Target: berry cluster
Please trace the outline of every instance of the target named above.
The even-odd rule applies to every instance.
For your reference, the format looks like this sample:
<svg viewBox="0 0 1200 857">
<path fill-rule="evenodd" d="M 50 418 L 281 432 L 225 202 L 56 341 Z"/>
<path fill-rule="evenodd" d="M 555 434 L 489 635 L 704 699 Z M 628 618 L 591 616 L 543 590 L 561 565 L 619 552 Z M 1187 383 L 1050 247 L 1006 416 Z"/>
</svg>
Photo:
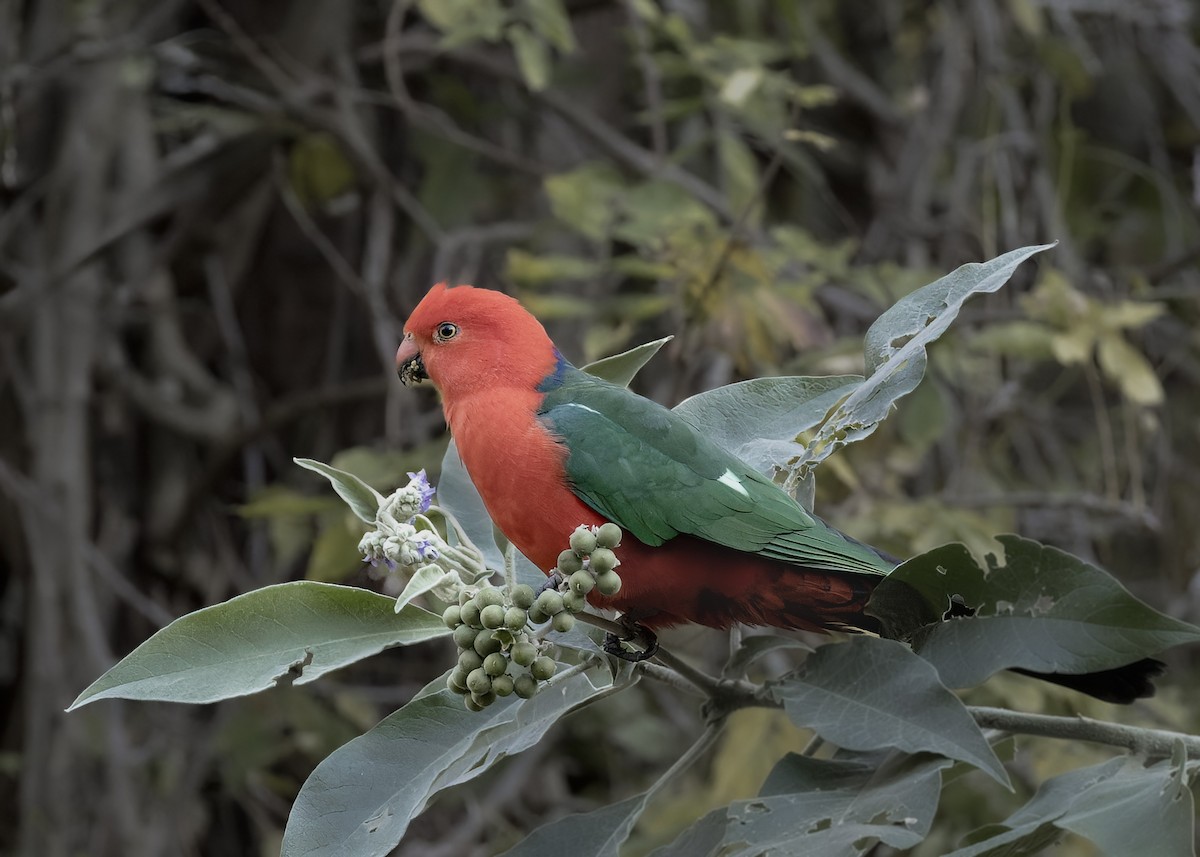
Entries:
<svg viewBox="0 0 1200 857">
<path fill-rule="evenodd" d="M 607 596 L 617 594 L 622 583 L 615 569 L 618 562 L 612 549 L 620 544 L 622 532 L 615 524 L 608 523 L 596 529 L 581 525 L 571 536 L 571 548 L 559 555 L 557 570 L 563 581 L 558 588 L 548 588 L 536 594 L 533 588 L 521 583 L 507 592 L 489 585 L 475 592 L 463 591 L 458 604 L 447 607 L 442 617 L 459 649 L 458 664 L 446 680 L 448 688 L 464 697 L 466 708 L 477 712 L 501 697 L 515 693 L 522 698 L 532 698 L 538 690 L 538 683 L 549 680 L 557 670 L 552 647 L 543 638 L 548 631 L 568 632 L 575 626 L 575 614 L 585 609 L 588 594 L 594 589 Z M 535 626 L 550 624 L 540 631 Z"/>
</svg>

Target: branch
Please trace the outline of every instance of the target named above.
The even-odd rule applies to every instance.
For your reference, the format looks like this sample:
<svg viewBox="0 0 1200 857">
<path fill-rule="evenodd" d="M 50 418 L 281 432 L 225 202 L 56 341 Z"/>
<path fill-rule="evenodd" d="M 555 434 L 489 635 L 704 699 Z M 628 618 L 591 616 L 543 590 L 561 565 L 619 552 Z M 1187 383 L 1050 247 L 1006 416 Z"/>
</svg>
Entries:
<svg viewBox="0 0 1200 857">
<path fill-rule="evenodd" d="M 1124 748 L 1134 753 L 1153 758 L 1169 758 L 1176 744 L 1181 741 L 1192 758 L 1200 754 L 1200 737 L 1177 732 L 1109 723 L 1079 716 L 1075 718 L 1018 712 L 988 707 L 972 706 L 967 708 L 980 727 L 1000 730 L 1011 733 L 1083 741 Z"/>
</svg>

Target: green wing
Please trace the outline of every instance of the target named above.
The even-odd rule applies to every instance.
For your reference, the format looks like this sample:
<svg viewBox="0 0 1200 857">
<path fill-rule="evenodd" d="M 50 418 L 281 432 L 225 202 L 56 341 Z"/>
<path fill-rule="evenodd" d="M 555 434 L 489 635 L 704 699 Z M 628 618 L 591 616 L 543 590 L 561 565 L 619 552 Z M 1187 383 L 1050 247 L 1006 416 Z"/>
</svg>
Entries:
<svg viewBox="0 0 1200 857">
<path fill-rule="evenodd" d="M 711 441 L 678 414 L 621 387 L 594 378 L 564 363 L 542 388 L 546 395 L 538 415 L 569 451 L 565 469 L 574 491 L 586 504 L 645 543 L 656 546 L 681 533 L 809 568 L 880 575 L 887 574 L 894 566 L 870 548 L 849 539 L 803 509 L 771 481 Z"/>
</svg>

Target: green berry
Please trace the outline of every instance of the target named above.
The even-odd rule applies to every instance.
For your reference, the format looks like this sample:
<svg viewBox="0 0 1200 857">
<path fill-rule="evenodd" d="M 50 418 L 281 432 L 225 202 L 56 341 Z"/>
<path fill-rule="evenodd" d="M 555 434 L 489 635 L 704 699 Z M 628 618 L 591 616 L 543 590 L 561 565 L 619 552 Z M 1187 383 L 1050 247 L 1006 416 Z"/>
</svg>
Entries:
<svg viewBox="0 0 1200 857">
<path fill-rule="evenodd" d="M 477 635 L 480 632 L 466 624 L 463 624 L 454 629 L 453 638 L 456 645 L 461 649 L 470 649 L 473 645 Z"/>
<path fill-rule="evenodd" d="M 570 540 L 570 546 L 575 553 L 581 556 L 585 556 L 591 553 L 597 547 L 597 537 L 587 526 L 581 526 L 572 533 Z"/>
<path fill-rule="evenodd" d="M 557 669 L 557 663 L 549 657 L 541 656 L 534 660 L 530 667 L 530 673 L 534 679 L 541 681 L 549 680 L 555 673 Z M 469 680 L 467 685 L 470 687 Z"/>
<path fill-rule="evenodd" d="M 590 557 L 589 567 L 593 573 L 598 576 L 615 568 L 618 563 L 615 554 L 610 550 L 606 548 L 598 548 Z"/>
<path fill-rule="evenodd" d="M 452 691 L 460 695 L 467 694 L 469 690 L 466 685 L 466 679 L 467 673 L 463 671 L 459 668 L 455 668 L 447 678 L 447 687 Z"/>
<path fill-rule="evenodd" d="M 484 607 L 480 614 L 480 620 L 484 627 L 488 629 L 497 629 L 503 626 L 505 621 L 505 610 L 502 606 L 493 604 Z"/>
<path fill-rule="evenodd" d="M 527 614 L 526 610 L 515 606 L 510 608 L 505 612 L 504 621 L 504 625 L 508 630 L 516 632 L 521 630 L 527 625 Z"/>
<path fill-rule="evenodd" d="M 468 649 L 461 651 L 458 660 L 458 665 L 466 674 L 483 665 L 483 658 L 473 649 Z"/>
<path fill-rule="evenodd" d="M 485 673 L 490 677 L 500 676 L 506 672 L 508 665 L 508 659 L 501 653 L 497 652 L 487 656 L 482 663 L 482 667 Z"/>
<path fill-rule="evenodd" d="M 460 626 L 462 623 L 459 604 L 447 606 L 442 616 L 443 621 L 447 627 L 453 630 Z"/>
<path fill-rule="evenodd" d="M 537 649 L 535 645 L 529 642 L 525 641 L 514 644 L 510 653 L 512 660 L 520 666 L 530 666 L 537 657 Z"/>
<path fill-rule="evenodd" d="M 479 712 L 483 710 L 485 706 L 477 702 L 472 695 L 466 695 L 464 698 L 465 707 L 472 712 Z"/>
<path fill-rule="evenodd" d="M 480 609 L 474 601 L 469 601 L 460 607 L 460 615 L 461 621 L 466 625 L 478 629 L 482 628 L 480 617 Z"/>
<path fill-rule="evenodd" d="M 464 605 L 473 598 L 473 593 L 466 589 L 462 589 L 458 595 L 458 603 L 460 606 Z"/>
<path fill-rule="evenodd" d="M 547 621 L 550 618 L 538 608 L 536 604 L 528 610 L 528 622 L 533 625 L 539 625 Z"/>
<path fill-rule="evenodd" d="M 569 580 L 569 586 L 572 591 L 581 595 L 586 595 L 595 587 L 595 580 L 592 574 L 587 571 L 580 570 L 572 574 Z"/>
<path fill-rule="evenodd" d="M 557 561 L 557 567 L 560 572 L 565 575 L 569 575 L 579 570 L 583 567 L 583 563 L 580 557 L 572 550 L 568 549 L 561 552 Z"/>
<path fill-rule="evenodd" d="M 547 616 L 553 616 L 563 610 L 562 596 L 557 592 L 553 590 L 547 590 L 540 595 L 534 605 L 537 610 Z"/>
<path fill-rule="evenodd" d="M 494 587 L 487 587 L 479 592 L 475 598 L 481 609 L 494 605 L 502 605 L 504 601 L 503 593 L 498 589 Z"/>
<path fill-rule="evenodd" d="M 514 679 L 514 690 L 517 696 L 524 699 L 531 699 L 537 694 L 537 681 L 530 675 L 526 674 L 522 674 Z"/>
<path fill-rule="evenodd" d="M 572 613 L 578 613 L 585 609 L 587 602 L 586 596 L 573 591 L 563 594 L 564 609 Z"/>
<path fill-rule="evenodd" d="M 511 591 L 511 599 L 514 606 L 526 610 L 530 608 L 534 603 L 536 595 L 532 587 L 526 584 L 519 584 Z"/>
<path fill-rule="evenodd" d="M 553 629 L 558 632 L 563 633 L 570 631 L 574 626 L 576 622 L 575 615 L 565 610 L 557 614 L 552 618 L 551 623 Z"/>
<path fill-rule="evenodd" d="M 608 571 L 596 577 L 597 587 L 602 595 L 609 596 L 614 596 L 621 588 L 622 584 L 620 576 L 614 571 Z"/>
<path fill-rule="evenodd" d="M 514 690 L 515 684 L 513 677 L 506 675 L 500 675 L 492 679 L 492 690 L 495 695 L 499 697 L 506 697 L 512 694 Z"/>
<path fill-rule="evenodd" d="M 502 647 L 501 641 L 497 639 L 491 631 L 481 631 L 475 639 L 473 647 L 478 654 L 483 657 L 499 651 Z"/>
<path fill-rule="evenodd" d="M 469 673 L 465 684 L 472 694 L 481 694 L 489 692 L 491 688 L 491 679 L 482 668 L 477 668 Z"/>
<path fill-rule="evenodd" d="M 489 690 L 487 693 L 481 694 L 471 694 L 471 697 L 479 706 L 486 707 L 494 703 L 497 697 L 494 691 Z"/>
<path fill-rule="evenodd" d="M 599 547 L 610 549 L 617 547 L 620 543 L 622 536 L 622 532 L 619 526 L 610 522 L 602 525 L 596 533 L 596 540 Z"/>
</svg>

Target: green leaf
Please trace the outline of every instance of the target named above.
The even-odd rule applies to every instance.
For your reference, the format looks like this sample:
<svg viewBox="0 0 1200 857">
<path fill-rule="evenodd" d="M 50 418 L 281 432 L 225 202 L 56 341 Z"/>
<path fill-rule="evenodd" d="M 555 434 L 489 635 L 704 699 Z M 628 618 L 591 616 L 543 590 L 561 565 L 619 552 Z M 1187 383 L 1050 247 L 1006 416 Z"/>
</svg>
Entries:
<svg viewBox="0 0 1200 857">
<path fill-rule="evenodd" d="M 245 695 L 278 685 L 305 684 L 324 674 L 394 646 L 412 644 L 450 633 L 437 615 L 411 605 L 397 616 L 393 599 L 363 589 L 306 581 L 270 585 L 181 617 L 154 634 L 92 684 L 72 704 L 69 711 L 99 699 L 114 698 L 202 703 Z"/>
<path fill-rule="evenodd" d="M 864 342 L 868 377 L 833 413 L 820 429 L 795 465 L 803 475 L 838 448 L 869 436 L 888 415 L 895 402 L 915 389 L 923 377 L 927 363 L 926 347 L 941 336 L 957 316 L 964 302 L 972 295 L 996 291 L 1004 285 L 1022 261 L 1055 245 L 1041 245 L 1014 250 L 988 262 L 967 264 L 935 282 L 907 295 L 880 316 L 868 331 Z"/>
<path fill-rule="evenodd" d="M 528 87 L 534 91 L 540 91 L 546 88 L 550 79 L 550 53 L 544 40 L 522 24 L 515 24 L 507 28 L 506 35 L 514 50 L 519 70 Z"/>
<path fill-rule="evenodd" d="M 628 386 L 634 377 L 665 344 L 673 339 L 672 335 L 637 346 L 625 352 L 595 361 L 582 367 L 583 371 L 620 386 Z"/>
<path fill-rule="evenodd" d="M 563 53 L 570 53 L 575 50 L 576 44 L 568 15 L 561 0 L 524 0 L 530 22 L 539 35 Z"/>
<path fill-rule="evenodd" d="M 439 791 L 479 776 L 500 760 L 531 747 L 566 713 L 614 689 L 607 669 L 600 668 L 541 689 L 531 701 L 508 697 L 477 713 L 465 709 L 461 698 L 446 690 L 413 700 L 363 735 L 344 745 L 320 763 L 305 783 L 295 801 L 284 834 L 281 857 L 314 857 L 387 855 L 402 838 L 410 822 Z"/>
<path fill-rule="evenodd" d="M 1101 336 L 1097 343 L 1097 356 L 1100 367 L 1107 378 L 1119 388 L 1124 396 L 1134 403 L 1144 406 L 1154 406 L 1162 404 L 1164 397 L 1163 387 L 1148 359 L 1126 341 L 1119 333 L 1111 332 Z"/>
<path fill-rule="evenodd" d="M 335 491 L 361 520 L 373 524 L 379 508 L 384 501 L 384 497 L 356 476 L 318 461 L 302 458 L 294 458 L 293 461 L 300 466 L 325 476 L 331 483 Z"/>
<path fill-rule="evenodd" d="M 864 382 L 860 376 L 811 377 L 800 376 L 759 378 L 724 386 L 692 396 L 679 404 L 674 410 L 716 443 L 761 472 L 769 474 L 773 467 L 780 467 L 804 451 L 794 438 L 820 423 L 837 403 L 848 396 Z"/>
<path fill-rule="evenodd" d="M 744 637 L 738 648 L 731 656 L 722 670 L 722 678 L 741 678 L 752 664 L 769 653 L 785 649 L 801 650 L 810 652 L 814 651 L 813 647 L 796 638 L 767 633 Z"/>
<path fill-rule="evenodd" d="M 740 801 L 714 811 L 680 835 L 674 842 L 653 852 L 651 857 L 689 857 L 702 854 L 740 855 L 784 854 L 829 855 L 833 856 L 865 854 L 881 841 L 897 849 L 913 848 L 926 837 L 936 810 L 941 788 L 941 770 L 951 764 L 946 758 L 927 755 L 913 757 L 893 752 L 882 760 L 818 759 L 789 753 L 774 767 L 757 799 Z"/>
<path fill-rule="evenodd" d="M 857 751 L 896 748 L 909 753 L 931 752 L 976 766 L 1004 785 L 1008 785 L 1008 776 L 980 730 L 959 699 L 943 685 L 933 667 L 899 642 L 860 636 L 845 643 L 823 645 L 802 666 L 771 689 L 796 725 L 814 729 L 818 734 L 841 747 Z"/>
<path fill-rule="evenodd" d="M 562 857 L 579 851 L 581 843 L 586 843 L 587 857 L 617 857 L 621 844 L 625 841 L 645 806 L 649 793 L 643 793 L 589 812 L 572 814 L 540 827 L 512 848 L 502 853 L 501 857 Z"/>
<path fill-rule="evenodd" d="M 757 160 L 750 148 L 737 133 L 722 132 L 717 135 L 717 152 L 722 174 L 723 186 L 730 203 L 730 210 L 740 213 L 753 205 L 753 209 L 748 219 L 748 224 L 756 226 L 761 222 L 762 202 L 758 197 L 760 180 Z"/>
<path fill-rule="evenodd" d="M 445 580 L 452 577 L 451 573 L 436 565 L 427 565 L 418 569 L 408 581 L 404 589 L 396 600 L 393 607 L 394 612 L 399 613 L 414 599 L 432 590 Z"/>
<path fill-rule="evenodd" d="M 437 487 L 438 507 L 456 519 L 466 535 L 483 554 L 487 568 L 498 570 L 504 568 L 504 557 L 494 538 L 492 521 L 457 451 L 456 444 L 452 440 L 448 446 L 441 465 L 441 473 Z M 451 544 L 457 544 L 455 533 L 449 532 L 448 537 Z"/>
<path fill-rule="evenodd" d="M 1186 780 L 1184 754 L 1177 753 L 1175 758 L 1144 768 L 1121 756 L 1097 765 L 1072 771 L 1045 781 L 1031 800 L 1002 823 L 984 827 L 967 836 L 969 843 L 946 857 L 1016 857 L 1039 854 L 1067 830 L 1087 837 L 1109 855 L 1152 855 L 1166 857 L 1194 857 L 1193 836 L 1193 799 Z"/>
<path fill-rule="evenodd" d="M 587 163 L 571 171 L 547 177 L 543 183 L 555 216 L 584 236 L 595 241 L 606 240 L 616 221 L 620 200 L 626 189 L 626 183 L 617 169 L 607 162 L 596 161 Z"/>
<path fill-rule="evenodd" d="M 535 255 L 519 248 L 510 248 L 507 254 L 506 265 L 506 275 L 513 281 L 527 286 L 595 279 L 603 270 L 603 266 L 595 261 L 574 256 L 560 255 Z"/>
<path fill-rule="evenodd" d="M 888 636 L 911 640 L 915 651 L 935 665 L 944 683 L 950 687 L 973 687 L 1001 669 L 1018 667 L 1039 672 L 1084 673 L 1115 668 L 1181 644 L 1200 641 L 1199 628 L 1161 614 L 1134 597 L 1110 574 L 1060 550 L 1014 535 L 997 537 L 1004 550 L 1004 562 L 989 554 L 985 572 L 962 544 L 947 545 L 905 561 L 876 587 L 868 609 L 883 622 Z M 974 616 L 941 621 L 953 598 L 975 612 Z"/>
<path fill-rule="evenodd" d="M 650 180 L 628 190 L 621 200 L 621 222 L 613 231 L 614 236 L 635 246 L 647 248 L 659 247 L 663 241 L 678 233 L 686 233 L 691 237 L 711 234 L 716 228 L 717 220 L 713 212 L 678 185 L 664 180 Z"/>
<path fill-rule="evenodd" d="M 1126 768 L 1116 775 L 1093 785 L 1078 796 L 1066 814 L 1054 822 L 1058 826 L 1090 839 L 1106 854 L 1153 855 L 1160 857 L 1195 857 L 1193 796 L 1187 784 L 1184 753 L 1180 752 L 1175 760 L 1164 760 L 1148 768 Z"/>
</svg>

